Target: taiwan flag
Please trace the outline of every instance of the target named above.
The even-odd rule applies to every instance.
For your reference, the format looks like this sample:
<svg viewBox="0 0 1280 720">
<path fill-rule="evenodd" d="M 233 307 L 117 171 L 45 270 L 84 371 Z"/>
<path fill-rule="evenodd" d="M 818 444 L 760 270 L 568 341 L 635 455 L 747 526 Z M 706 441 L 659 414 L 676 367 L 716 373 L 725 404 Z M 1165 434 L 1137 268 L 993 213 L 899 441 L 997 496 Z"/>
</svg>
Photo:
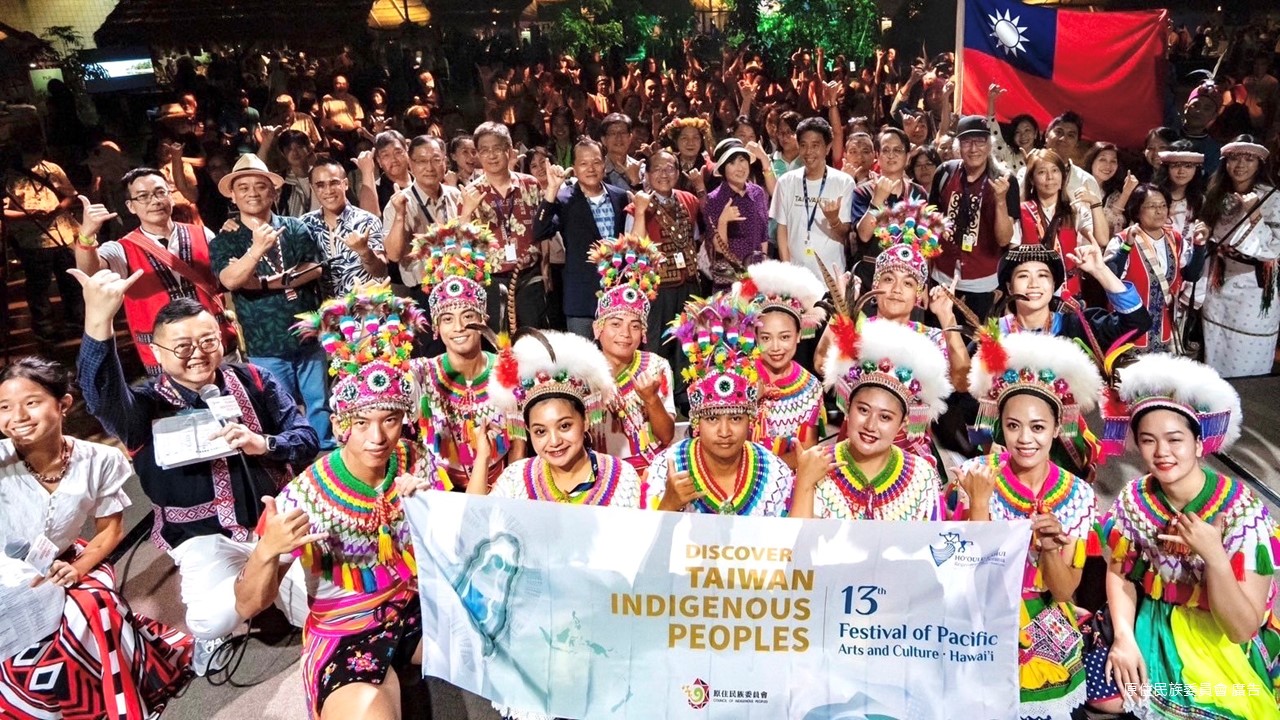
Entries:
<svg viewBox="0 0 1280 720">
<path fill-rule="evenodd" d="M 1070 109 L 1083 117 L 1085 137 L 1113 142 L 1124 147 L 1141 148 L 1148 130 L 1163 124 L 1164 59 L 1166 11 L 1098 12 L 1053 9 L 1025 5 L 1015 0 L 963 0 L 962 113 L 985 114 L 989 84 L 996 83 L 1008 91 L 997 100 L 997 116 L 1002 123 L 1023 112 L 1036 118 L 1043 130 L 1050 119 Z"/>
</svg>

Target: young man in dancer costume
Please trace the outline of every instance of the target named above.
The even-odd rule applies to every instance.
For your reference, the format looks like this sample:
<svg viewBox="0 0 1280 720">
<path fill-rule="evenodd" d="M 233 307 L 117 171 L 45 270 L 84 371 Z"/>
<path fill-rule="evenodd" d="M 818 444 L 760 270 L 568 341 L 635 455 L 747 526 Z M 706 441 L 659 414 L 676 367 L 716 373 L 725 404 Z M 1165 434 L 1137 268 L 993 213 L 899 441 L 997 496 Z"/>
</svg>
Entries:
<svg viewBox="0 0 1280 720">
<path fill-rule="evenodd" d="M 1094 521 L 1095 497 L 1090 483 L 1052 461 L 1053 449 L 1057 442 L 1073 443 L 1081 425 L 1078 419 L 1095 406 L 1103 383 L 1093 360 L 1069 339 L 1028 333 L 999 337 L 984 331 L 970 377 L 971 392 L 979 399 L 978 426 L 993 433 L 994 440 L 1005 447 L 999 452 L 970 460 L 961 467 L 957 484 L 963 491 L 955 517 L 981 521 L 1029 519 L 1032 524 L 1032 540 L 1023 575 L 1019 642 L 1020 718 L 1068 720 L 1086 699 L 1083 645 L 1072 599 L 1082 579 L 1088 538 Z"/>
<path fill-rule="evenodd" d="M 651 496 L 647 504 L 663 510 L 750 516 L 811 516 L 811 498 L 793 499 L 794 474 L 784 462 L 761 444 L 749 441 L 759 412 L 758 348 L 755 340 L 760 308 L 743 297 L 738 286 L 707 299 L 690 301 L 684 312 L 672 321 L 670 331 L 690 360 L 687 373 L 692 439 L 681 440 L 657 456 L 649 468 L 648 483 Z"/>
<path fill-rule="evenodd" d="M 760 353 L 756 368 L 761 387 L 759 414 L 755 421 L 752 440 L 766 446 L 793 470 L 797 467 L 800 453 L 820 441 L 826 430 L 826 415 L 821 381 L 794 360 L 799 341 L 813 337 L 814 329 L 825 319 L 825 313 L 815 305 L 825 293 L 825 286 L 811 272 L 797 265 L 768 260 L 750 266 L 740 289 L 745 298 L 755 303 L 761 309 L 756 338 Z"/>
<path fill-rule="evenodd" d="M 490 286 L 491 272 L 498 265 L 500 249 L 490 231 L 472 224 L 453 221 L 433 226 L 415 239 L 412 259 L 422 267 L 422 289 L 427 293 L 433 331 L 444 343 L 445 353 L 434 358 L 413 360 L 410 370 L 419 393 L 420 426 L 424 445 L 444 463 L 454 486 L 467 487 L 469 470 L 476 462 L 478 438 L 485 437 L 491 446 L 488 452 L 488 476 L 493 483 L 508 461 L 524 457 L 524 438 L 513 436 L 505 415 L 489 400 L 496 354 L 483 350 L 481 342 L 487 330 L 487 292 L 497 292 L 497 285 Z"/>
<path fill-rule="evenodd" d="M 661 278 L 658 272 L 662 257 L 654 240 L 624 234 L 598 241 L 589 256 L 601 276 L 601 287 L 593 329 L 598 343 L 611 368 L 618 391 L 609 406 L 609 417 L 596 443 L 596 449 L 625 459 L 641 471 L 673 440 L 675 412 L 672 370 L 667 360 L 657 354 L 639 349 L 646 336 L 651 301 L 656 295 Z"/>
<path fill-rule="evenodd" d="M 843 312 L 833 320 L 835 341 L 824 362 L 825 385 L 835 392 L 840 409 L 845 413 L 845 438 L 833 446 L 821 447 L 823 461 L 799 472 L 796 485 L 815 484 L 814 516 L 848 519 L 941 520 L 940 480 L 930 461 L 910 450 L 925 440 L 929 424 L 943 413 L 952 388 L 947 378 L 947 363 L 940 350 L 927 338 L 902 325 L 890 322 L 856 324 L 851 313 Z"/>
<path fill-rule="evenodd" d="M 412 301 L 395 297 L 389 287 L 359 290 L 324 304 L 317 313 L 304 314 L 298 328 L 303 334 L 319 336 L 337 380 L 332 393 L 333 425 L 340 447 L 316 461 L 274 498 L 264 498 L 266 509 L 260 528 L 262 536 L 236 586 L 237 609 L 250 616 L 270 604 L 282 575 L 282 558 L 299 557 L 306 572 L 311 611 L 303 633 L 303 677 L 312 719 L 359 717 L 394 718 L 401 717 L 398 671 L 421 662 L 421 626 L 415 558 L 400 496 L 424 488 L 448 488 L 447 472 L 401 436 L 413 407 L 413 388 L 409 370 L 414 331 L 426 322 Z"/>
</svg>

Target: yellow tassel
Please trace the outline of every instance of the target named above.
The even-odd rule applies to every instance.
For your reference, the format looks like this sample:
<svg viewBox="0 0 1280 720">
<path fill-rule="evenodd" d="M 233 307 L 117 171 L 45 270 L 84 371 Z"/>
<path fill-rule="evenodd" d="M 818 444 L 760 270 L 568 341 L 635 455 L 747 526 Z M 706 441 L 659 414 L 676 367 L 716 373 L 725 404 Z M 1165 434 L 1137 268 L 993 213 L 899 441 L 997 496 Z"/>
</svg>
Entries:
<svg viewBox="0 0 1280 720">
<path fill-rule="evenodd" d="M 1122 560 L 1128 555 L 1130 543 L 1128 539 L 1122 536 L 1116 544 L 1112 555 L 1114 560 Z"/>
<path fill-rule="evenodd" d="M 353 590 L 355 588 L 350 566 L 346 563 L 343 563 L 341 567 L 341 586 L 346 589 Z"/>
<path fill-rule="evenodd" d="M 390 563 L 394 558 L 394 547 L 388 526 L 380 526 L 378 542 L 378 558 L 381 563 Z"/>
<path fill-rule="evenodd" d="M 1152 598 L 1157 599 L 1161 599 L 1163 594 L 1164 587 L 1164 583 L 1161 576 L 1153 570 L 1152 572 L 1153 576 L 1151 591 Z"/>
<path fill-rule="evenodd" d="M 1036 588 L 1044 587 L 1043 575 L 1043 571 L 1041 567 L 1037 565 L 1033 583 Z"/>
<path fill-rule="evenodd" d="M 416 561 L 416 558 L 412 550 L 406 550 L 403 554 L 404 560 L 411 574 L 416 577 L 418 572 Z"/>
<path fill-rule="evenodd" d="M 1076 569 L 1080 569 L 1084 567 L 1086 556 L 1086 543 L 1078 539 L 1075 544 L 1071 567 Z"/>
</svg>

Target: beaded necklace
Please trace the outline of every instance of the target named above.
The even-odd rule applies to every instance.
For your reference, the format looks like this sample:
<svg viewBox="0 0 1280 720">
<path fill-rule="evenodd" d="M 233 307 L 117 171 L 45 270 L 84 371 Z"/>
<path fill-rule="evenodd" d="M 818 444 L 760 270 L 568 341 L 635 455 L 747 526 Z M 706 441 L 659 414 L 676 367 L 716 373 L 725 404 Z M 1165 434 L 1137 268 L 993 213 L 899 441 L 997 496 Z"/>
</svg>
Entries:
<svg viewBox="0 0 1280 720">
<path fill-rule="evenodd" d="M 1072 476 L 1063 472 L 1055 463 L 1049 463 L 1047 475 L 1039 493 L 1035 494 L 1030 492 L 1030 488 L 1017 477 L 1007 461 L 1007 454 L 992 455 L 991 463 L 1000 470 L 996 485 L 996 497 L 1019 516 L 1026 517 L 1036 514 L 1052 513 L 1070 494 L 1072 487 Z"/>
<path fill-rule="evenodd" d="M 325 520 L 319 527 L 329 534 L 327 540 L 306 545 L 300 553 L 305 566 L 346 590 L 368 593 L 386 589 L 399 580 L 411 583 L 417 572 L 407 524 L 403 523 L 403 510 L 394 481 L 402 469 L 410 466 L 409 447 L 402 441 L 389 460 L 386 474 L 376 486 L 364 482 L 349 471 L 341 457 L 341 451 L 335 451 L 313 464 L 290 488 L 297 491 L 299 503 L 313 518 Z"/>
<path fill-rule="evenodd" d="M 1225 507 L 1234 502 L 1242 492 L 1242 485 L 1231 482 L 1219 482 L 1219 477 L 1205 469 L 1205 481 L 1200 491 L 1180 512 L 1184 514 L 1197 516 L 1207 522 Z M 1157 528 L 1162 528 L 1161 533 L 1173 534 L 1170 524 L 1177 514 L 1159 482 L 1149 474 L 1142 483 L 1137 498 L 1140 508 Z M 1165 551 L 1178 556 L 1187 556 L 1191 549 L 1181 542 L 1171 541 L 1160 541 L 1160 545 Z"/>
<path fill-rule="evenodd" d="M 885 519 L 876 517 L 877 508 L 882 509 L 896 501 L 907 490 L 912 474 L 905 454 L 895 446 L 891 446 L 889 459 L 882 470 L 874 478 L 868 479 L 856 463 L 847 440 L 837 444 L 835 451 L 838 467 L 829 475 L 849 507 L 851 516 L 856 519 Z"/>
<path fill-rule="evenodd" d="M 693 503 L 701 512 L 728 515 L 741 515 L 750 510 L 762 495 L 765 484 L 764 472 L 766 466 L 752 442 L 744 444 L 731 494 L 726 497 L 715 483 L 702 451 L 700 440 L 694 439 L 686 444 L 686 463 L 694 489 L 704 494 L 702 498 L 696 499 Z"/>
<path fill-rule="evenodd" d="M 55 485 L 61 482 L 67 473 L 72 447 L 72 443 L 70 439 L 64 437 L 59 457 L 59 469 L 56 475 L 45 475 L 35 470 L 26 457 L 19 453 L 18 454 L 25 469 L 39 482 L 43 485 Z"/>
<path fill-rule="evenodd" d="M 510 438 L 499 412 L 489 400 L 488 383 L 496 358 L 494 354 L 485 352 L 486 367 L 474 378 L 468 380 L 451 366 L 447 353 L 429 363 L 429 381 L 434 387 L 434 391 L 423 394 L 420 404 L 422 418 L 420 424 L 424 431 L 424 441 L 438 453 L 449 460 L 451 465 L 469 465 L 474 459 L 474 453 L 469 444 L 461 439 L 477 436 L 477 430 L 484 428 L 493 439 L 494 446 L 490 466 L 500 465 L 510 446 Z M 501 432 L 488 432 L 488 426 L 497 423 Z"/>
<path fill-rule="evenodd" d="M 601 456 L 591 450 L 586 450 L 591 466 L 591 473 L 588 480 L 584 485 L 589 484 L 584 490 L 565 492 L 555 482 L 554 470 L 546 460 L 539 458 L 530 459 L 525 465 L 523 476 L 527 493 L 530 499 L 572 504 L 598 506 L 606 506 L 610 505 L 621 476 L 621 465 L 608 455 L 604 456 L 603 473 L 601 469 Z"/>
<path fill-rule="evenodd" d="M 644 455 L 657 446 L 657 439 L 644 413 L 643 401 L 634 389 L 635 379 L 653 367 L 652 354 L 636 350 L 631 361 L 616 374 L 615 382 L 618 389 L 612 409 L 615 431 L 626 435 L 633 455 Z"/>
</svg>

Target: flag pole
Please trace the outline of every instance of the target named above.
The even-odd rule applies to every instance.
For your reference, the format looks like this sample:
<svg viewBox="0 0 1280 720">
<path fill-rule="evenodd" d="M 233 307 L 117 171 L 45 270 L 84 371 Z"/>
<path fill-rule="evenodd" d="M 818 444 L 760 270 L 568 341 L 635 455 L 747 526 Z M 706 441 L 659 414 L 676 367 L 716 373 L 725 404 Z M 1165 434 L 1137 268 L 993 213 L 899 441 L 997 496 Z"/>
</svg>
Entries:
<svg viewBox="0 0 1280 720">
<path fill-rule="evenodd" d="M 956 117 L 960 117 L 962 113 L 964 92 L 964 42 L 965 8 L 968 0 L 958 0 L 957 5 L 955 36 L 956 57 L 955 76 L 956 81 L 953 102 L 954 106 L 953 113 Z"/>
</svg>

